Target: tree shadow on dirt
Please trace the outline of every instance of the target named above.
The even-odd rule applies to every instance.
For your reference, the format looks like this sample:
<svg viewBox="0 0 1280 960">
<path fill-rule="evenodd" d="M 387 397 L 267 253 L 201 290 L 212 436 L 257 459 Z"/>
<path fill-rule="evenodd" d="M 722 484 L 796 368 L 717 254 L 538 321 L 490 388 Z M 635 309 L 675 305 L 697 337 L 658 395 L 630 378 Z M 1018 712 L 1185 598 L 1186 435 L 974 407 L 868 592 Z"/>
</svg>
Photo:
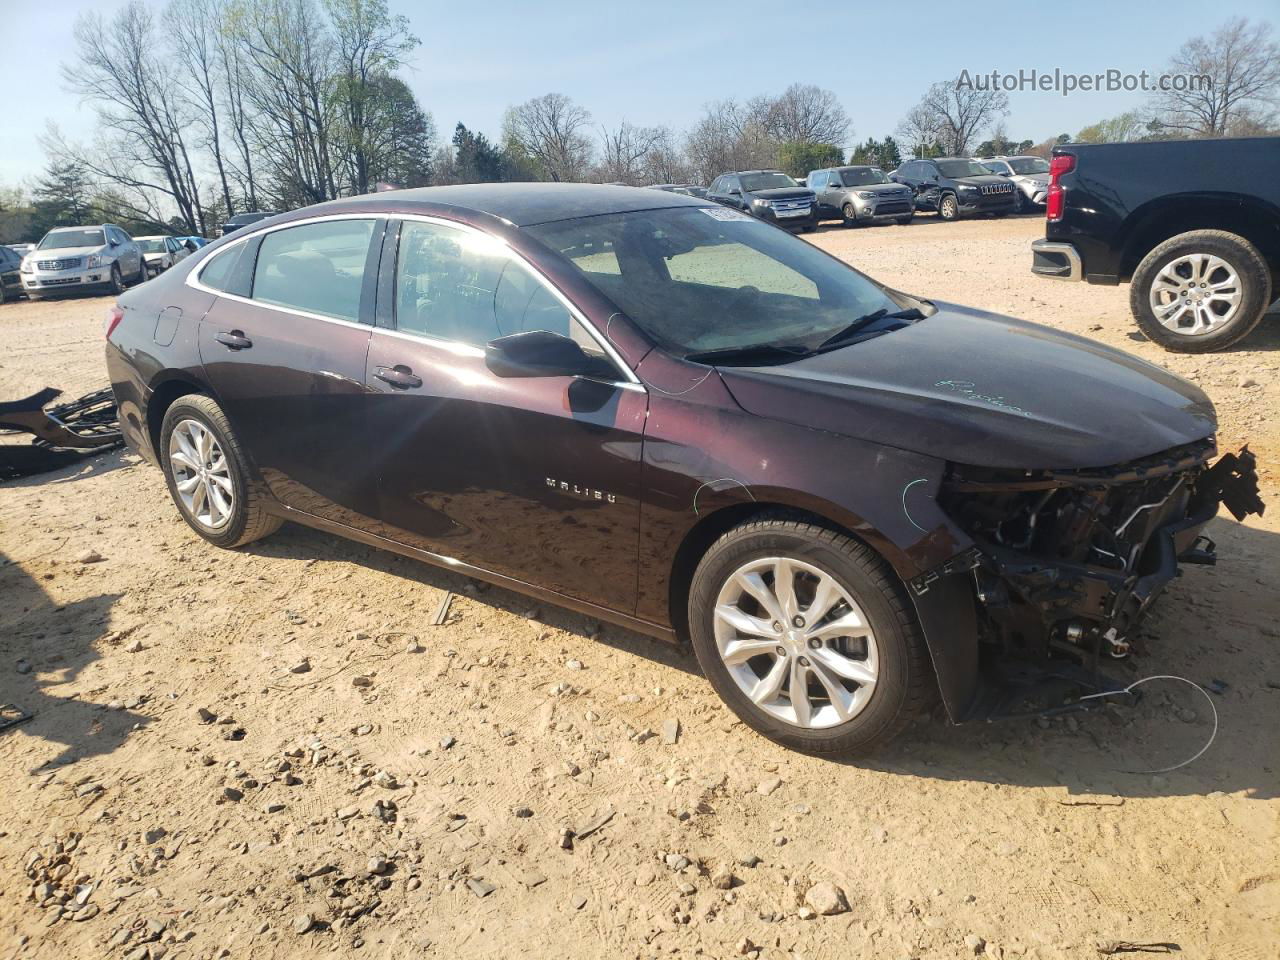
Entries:
<svg viewBox="0 0 1280 960">
<path fill-rule="evenodd" d="M 92 756 L 109 753 L 122 744 L 136 725 L 149 723 L 146 716 L 124 709 L 110 709 L 69 689 L 85 668 L 101 655 L 94 647 L 120 594 L 106 593 L 60 606 L 28 572 L 0 552 L 0 640 L 0 702 L 12 704 L 33 715 L 30 720 L 0 731 L 0 749 L 7 756 L 34 754 L 41 759 L 27 770 L 32 774 L 55 770 Z M 45 740 L 46 746 L 23 744 L 23 740 Z M 58 576 L 72 576 L 69 569 L 60 566 Z M 18 672 L 19 661 L 29 666 L 29 673 Z"/>
</svg>

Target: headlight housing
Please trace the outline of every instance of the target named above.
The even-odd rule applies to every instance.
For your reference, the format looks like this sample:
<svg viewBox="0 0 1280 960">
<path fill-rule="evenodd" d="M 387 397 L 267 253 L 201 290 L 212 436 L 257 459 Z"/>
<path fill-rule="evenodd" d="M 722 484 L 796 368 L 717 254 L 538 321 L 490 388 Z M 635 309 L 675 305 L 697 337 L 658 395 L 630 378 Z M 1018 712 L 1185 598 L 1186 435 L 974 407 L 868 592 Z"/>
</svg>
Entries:
<svg viewBox="0 0 1280 960">
<path fill-rule="evenodd" d="M 875 192 L 864 191 L 866 192 L 858 192 L 857 195 L 860 198 L 864 200 L 871 200 L 875 198 Z"/>
<path fill-rule="evenodd" d="M 85 258 L 85 268 L 96 268 L 104 265 L 104 259 L 102 255 L 90 255 Z"/>
<path fill-rule="evenodd" d="M 978 188 L 976 186 L 968 185 L 960 185 L 959 188 L 960 192 L 965 193 L 974 193 L 978 192 Z"/>
<path fill-rule="evenodd" d="M 34 273 L 34 268 L 32 262 L 28 259 L 24 258 L 21 263 L 20 268 L 20 272 L 26 274 L 30 274 Z"/>
<path fill-rule="evenodd" d="M 756 205 L 767 207 L 771 206 L 771 201 L 767 199 L 763 198 L 753 197 L 751 202 Z"/>
</svg>

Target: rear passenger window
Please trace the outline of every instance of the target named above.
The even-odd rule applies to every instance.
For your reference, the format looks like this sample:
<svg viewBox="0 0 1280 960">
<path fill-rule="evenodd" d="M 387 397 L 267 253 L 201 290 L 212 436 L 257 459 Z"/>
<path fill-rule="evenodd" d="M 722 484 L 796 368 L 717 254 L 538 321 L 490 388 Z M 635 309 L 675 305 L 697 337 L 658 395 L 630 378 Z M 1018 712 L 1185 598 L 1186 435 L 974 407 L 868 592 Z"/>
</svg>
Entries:
<svg viewBox="0 0 1280 960">
<path fill-rule="evenodd" d="M 352 322 L 359 322 L 361 296 L 374 219 L 329 221 L 282 229 L 266 234 L 262 239 L 254 272 L 252 298 L 262 302 Z"/>
<path fill-rule="evenodd" d="M 492 339 L 520 332 L 544 330 L 572 338 L 589 352 L 600 354 L 600 348 L 553 293 L 500 242 L 466 231 L 436 224 L 405 221 L 400 234 L 396 287 L 396 328 L 401 331 L 481 347 Z"/>
<path fill-rule="evenodd" d="M 200 283 L 216 291 L 227 291 L 236 264 L 241 253 L 245 248 L 245 244 L 241 243 L 219 252 L 209 259 L 201 269 L 198 278 Z"/>
</svg>

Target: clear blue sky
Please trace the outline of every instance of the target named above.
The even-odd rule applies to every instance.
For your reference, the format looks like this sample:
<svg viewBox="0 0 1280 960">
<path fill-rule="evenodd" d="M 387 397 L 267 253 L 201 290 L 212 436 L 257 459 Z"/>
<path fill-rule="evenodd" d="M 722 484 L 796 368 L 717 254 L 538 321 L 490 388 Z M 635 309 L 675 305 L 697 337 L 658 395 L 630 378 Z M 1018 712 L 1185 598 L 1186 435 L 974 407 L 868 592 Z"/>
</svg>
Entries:
<svg viewBox="0 0 1280 960">
<path fill-rule="evenodd" d="M 971 72 L 1063 69 L 1074 72 L 1158 70 L 1195 28 L 1208 32 L 1234 15 L 1267 20 L 1280 32 L 1278 0 L 1231 0 L 1210 6 L 1189 0 L 1152 3 L 1087 0 L 1058 4 L 1028 0 L 1014 4 L 931 2 L 866 4 L 846 1 L 823 5 L 782 0 L 703 4 L 662 0 L 625 6 L 615 0 L 508 2 L 417 2 L 390 0 L 393 10 L 407 14 L 423 43 L 403 74 L 445 138 L 458 120 L 494 137 L 506 106 L 551 91 L 567 93 L 591 111 L 595 123 L 690 126 L 706 101 L 779 91 L 793 81 L 812 83 L 835 91 L 853 120 L 854 139 L 889 134 L 930 83 Z M 94 8 L 108 15 L 125 0 L 0 0 L 0 88 L 7 92 L 0 128 L 0 186 L 37 175 L 46 161 L 35 140 L 50 119 L 73 137 L 87 138 L 92 129 L 92 112 L 63 90 L 56 66 L 73 55 L 72 26 L 79 9 Z M 1127 93 L 1076 93 L 1069 97 L 1027 92 L 1012 94 L 1007 130 L 1011 138 L 1041 140 L 1138 106 L 1146 97 Z M 830 11 L 819 21 L 810 14 L 818 8 Z M 776 56 L 768 52 L 774 35 L 780 47 Z"/>
</svg>

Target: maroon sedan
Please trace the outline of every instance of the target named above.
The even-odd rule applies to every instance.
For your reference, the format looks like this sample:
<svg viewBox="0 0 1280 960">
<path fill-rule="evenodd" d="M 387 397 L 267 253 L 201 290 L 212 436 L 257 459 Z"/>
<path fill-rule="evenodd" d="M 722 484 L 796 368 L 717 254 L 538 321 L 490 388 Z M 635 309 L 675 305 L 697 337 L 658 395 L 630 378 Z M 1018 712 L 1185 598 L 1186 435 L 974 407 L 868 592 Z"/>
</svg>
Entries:
<svg viewBox="0 0 1280 960">
<path fill-rule="evenodd" d="M 1183 560 L 1212 561 L 1212 546 L 1199 533 L 1224 500 L 1237 515 L 1260 508 L 1250 455 L 1226 455 L 1213 467 L 1215 412 L 1200 389 L 1158 368 L 1088 340 L 891 290 L 779 228 L 705 200 L 652 190 L 571 184 L 485 184 L 383 193 L 302 209 L 240 229 L 120 298 L 108 321 L 107 361 L 126 439 L 164 471 L 176 508 L 198 534 L 217 546 L 238 547 L 294 521 L 441 565 L 668 640 L 690 641 L 710 682 L 746 723 L 783 744 L 824 753 L 881 743 L 939 698 L 955 722 L 983 714 L 1002 666 L 1019 660 L 1021 675 L 1057 676 L 1127 651 L 1126 639 Z"/>
</svg>

